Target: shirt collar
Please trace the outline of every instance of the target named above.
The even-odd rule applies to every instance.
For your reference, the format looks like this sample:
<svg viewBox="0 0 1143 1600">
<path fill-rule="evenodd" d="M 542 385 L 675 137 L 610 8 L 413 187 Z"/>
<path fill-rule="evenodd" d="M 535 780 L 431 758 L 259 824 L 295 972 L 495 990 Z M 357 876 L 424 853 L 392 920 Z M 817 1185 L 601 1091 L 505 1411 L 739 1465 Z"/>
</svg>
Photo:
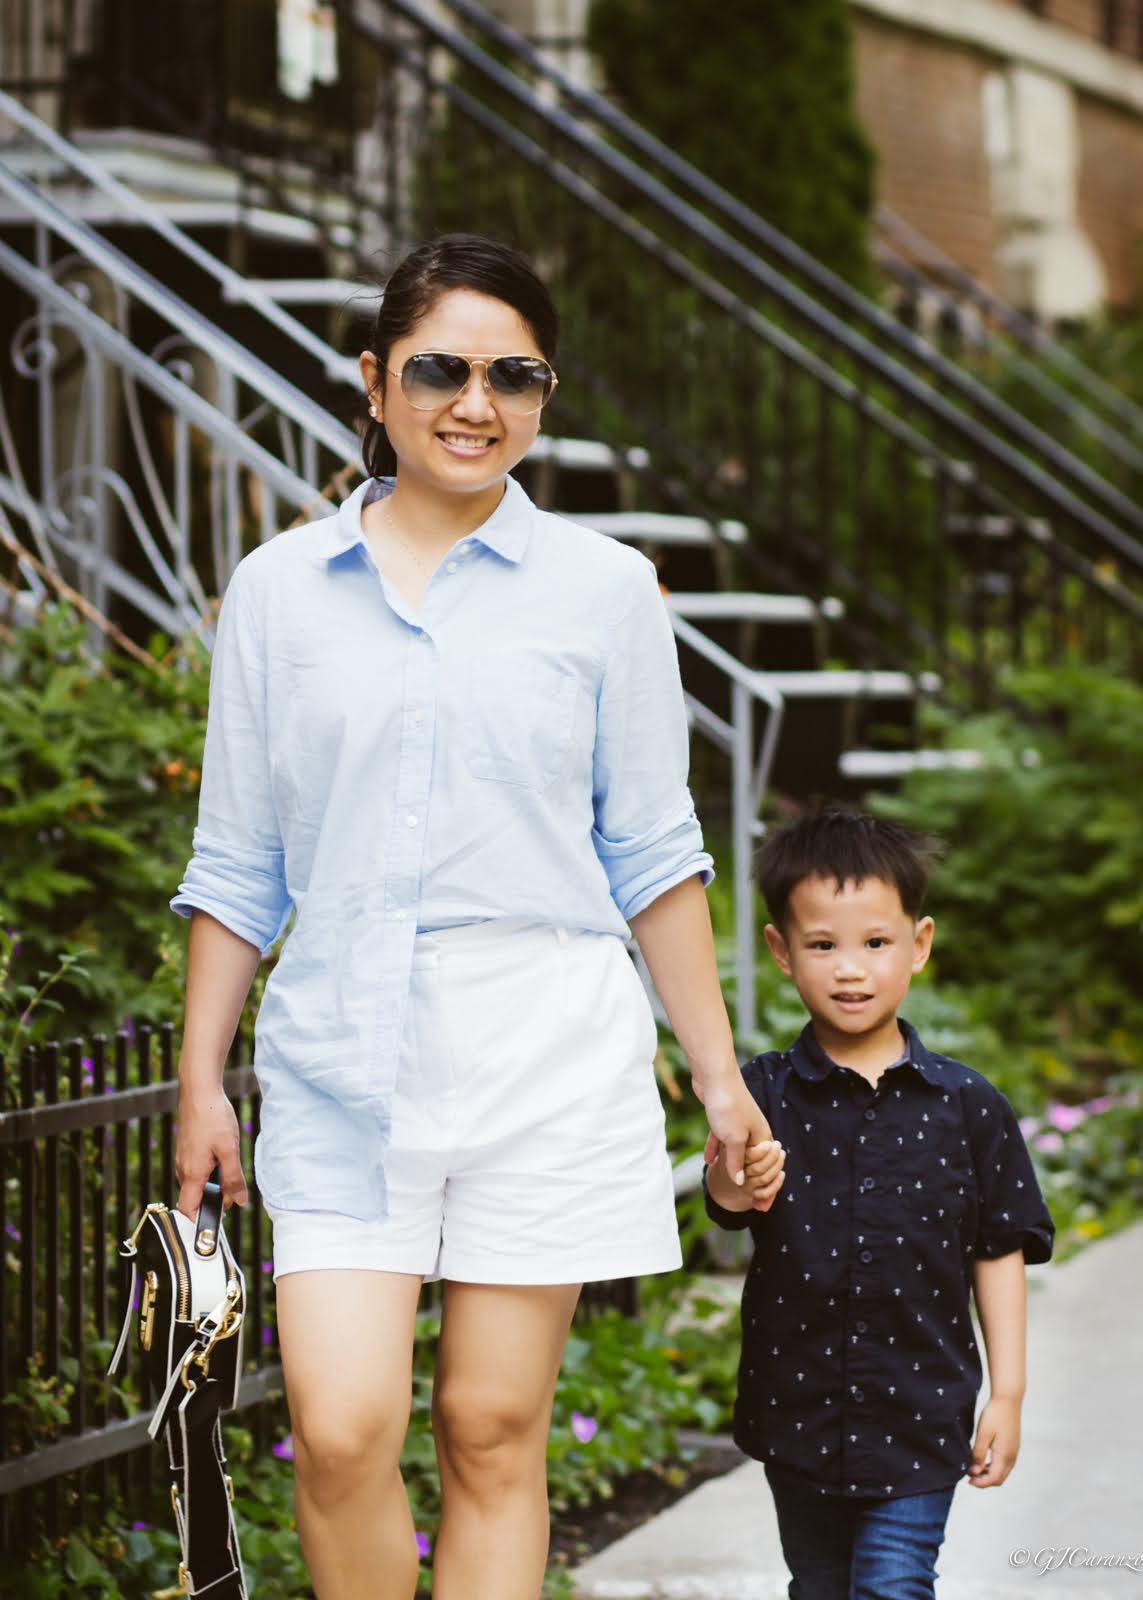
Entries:
<svg viewBox="0 0 1143 1600">
<path fill-rule="evenodd" d="M 790 1061 L 798 1075 L 808 1082 L 822 1081 L 833 1071 L 839 1070 L 838 1066 L 818 1042 L 811 1025 L 807 1025 L 789 1052 Z M 911 1064 L 924 1080 L 935 1087 L 944 1083 L 943 1065 L 937 1057 L 926 1048 L 915 1028 L 902 1017 L 898 1021 L 905 1040 L 905 1048 L 899 1060 L 890 1065 Z"/>
<path fill-rule="evenodd" d="M 480 542 L 508 561 L 517 563 L 523 559 L 533 527 L 535 509 L 527 493 L 512 477 L 507 476 L 503 497 L 487 520 L 466 537 Z M 391 493 L 395 485 L 394 478 L 371 478 L 364 481 L 342 502 L 335 515 L 318 523 L 315 542 L 316 554 L 320 559 L 331 560 L 364 543 L 361 515 L 366 505 Z"/>
</svg>

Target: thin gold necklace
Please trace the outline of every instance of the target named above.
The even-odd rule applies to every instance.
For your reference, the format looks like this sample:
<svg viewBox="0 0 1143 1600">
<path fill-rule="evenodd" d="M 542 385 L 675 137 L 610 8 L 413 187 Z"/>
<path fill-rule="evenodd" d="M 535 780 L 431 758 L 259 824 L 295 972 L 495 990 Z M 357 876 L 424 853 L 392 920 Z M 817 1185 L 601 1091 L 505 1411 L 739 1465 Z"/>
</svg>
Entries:
<svg viewBox="0 0 1143 1600">
<path fill-rule="evenodd" d="M 401 534 L 391 513 L 389 506 L 389 499 L 387 495 L 380 503 L 382 516 L 398 541 L 422 571 L 428 573 L 432 570 L 423 562 Z"/>
</svg>

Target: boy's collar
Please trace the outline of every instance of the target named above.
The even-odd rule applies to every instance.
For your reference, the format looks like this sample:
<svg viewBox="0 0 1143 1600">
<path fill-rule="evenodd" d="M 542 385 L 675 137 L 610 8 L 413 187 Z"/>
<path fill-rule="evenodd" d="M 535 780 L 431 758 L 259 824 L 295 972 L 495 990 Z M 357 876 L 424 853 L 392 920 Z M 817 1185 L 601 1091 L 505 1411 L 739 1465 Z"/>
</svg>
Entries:
<svg viewBox="0 0 1143 1600">
<path fill-rule="evenodd" d="M 811 1023 L 807 1023 L 803 1031 L 790 1050 L 789 1058 L 796 1072 L 807 1082 L 823 1081 L 831 1071 L 839 1070 L 838 1065 L 827 1053 L 816 1038 Z M 944 1065 L 923 1043 L 915 1028 L 903 1018 L 897 1019 L 905 1041 L 905 1049 L 896 1065 L 909 1062 L 928 1083 L 938 1087 L 945 1082 Z"/>
</svg>

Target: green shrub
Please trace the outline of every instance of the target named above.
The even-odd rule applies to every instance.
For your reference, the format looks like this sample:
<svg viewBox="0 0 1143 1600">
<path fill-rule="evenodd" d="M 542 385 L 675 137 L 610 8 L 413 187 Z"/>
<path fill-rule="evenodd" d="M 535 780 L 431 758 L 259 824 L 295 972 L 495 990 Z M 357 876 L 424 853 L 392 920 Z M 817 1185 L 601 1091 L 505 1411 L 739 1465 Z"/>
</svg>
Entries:
<svg viewBox="0 0 1143 1600">
<path fill-rule="evenodd" d="M 600 61 L 607 86 L 630 114 L 691 163 L 832 268 L 857 282 L 867 278 L 866 228 L 872 205 L 874 156 L 855 112 L 851 28 L 844 0 L 806 0 L 793 7 L 784 0 L 727 0 L 708 24 L 686 0 L 592 0 L 587 43 Z"/>
</svg>

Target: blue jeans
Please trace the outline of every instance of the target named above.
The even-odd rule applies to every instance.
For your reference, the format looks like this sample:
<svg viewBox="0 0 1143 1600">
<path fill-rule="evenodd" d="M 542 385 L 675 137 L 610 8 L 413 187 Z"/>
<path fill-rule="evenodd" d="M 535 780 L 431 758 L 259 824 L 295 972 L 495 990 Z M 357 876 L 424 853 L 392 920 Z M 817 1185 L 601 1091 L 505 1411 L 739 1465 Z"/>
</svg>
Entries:
<svg viewBox="0 0 1143 1600">
<path fill-rule="evenodd" d="M 792 1575 L 789 1600 L 933 1600 L 936 1562 L 956 1486 L 927 1493 L 888 1499 L 825 1496 L 782 1473 L 766 1472 L 775 1502 L 783 1553 Z"/>
</svg>

